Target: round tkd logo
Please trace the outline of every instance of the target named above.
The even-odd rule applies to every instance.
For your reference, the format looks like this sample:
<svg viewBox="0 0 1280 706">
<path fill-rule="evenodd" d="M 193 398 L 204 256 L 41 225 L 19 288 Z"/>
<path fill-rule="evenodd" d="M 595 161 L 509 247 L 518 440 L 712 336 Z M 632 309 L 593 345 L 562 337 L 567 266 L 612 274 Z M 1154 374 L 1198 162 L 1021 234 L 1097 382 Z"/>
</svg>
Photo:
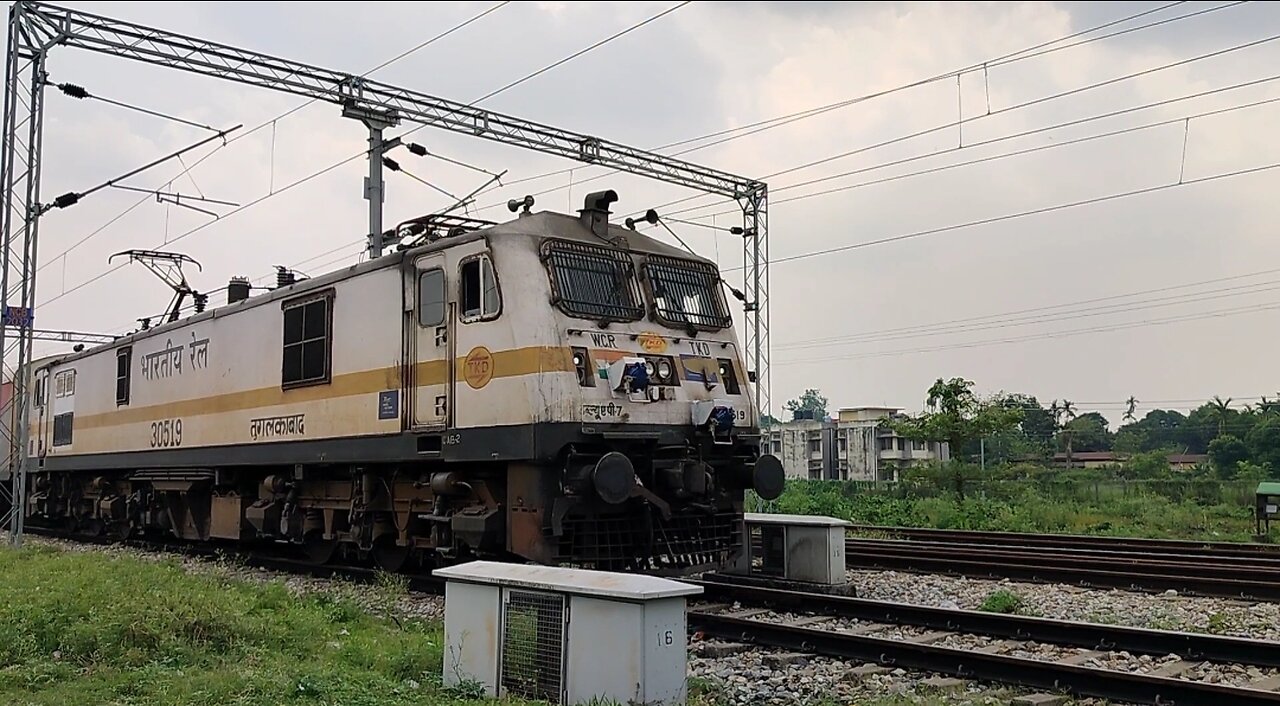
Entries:
<svg viewBox="0 0 1280 706">
<path fill-rule="evenodd" d="M 494 372 L 493 359 L 492 355 L 488 349 L 482 346 L 471 349 L 464 362 L 464 378 L 468 385 L 474 389 L 480 389 L 484 387 L 491 381 Z"/>
</svg>

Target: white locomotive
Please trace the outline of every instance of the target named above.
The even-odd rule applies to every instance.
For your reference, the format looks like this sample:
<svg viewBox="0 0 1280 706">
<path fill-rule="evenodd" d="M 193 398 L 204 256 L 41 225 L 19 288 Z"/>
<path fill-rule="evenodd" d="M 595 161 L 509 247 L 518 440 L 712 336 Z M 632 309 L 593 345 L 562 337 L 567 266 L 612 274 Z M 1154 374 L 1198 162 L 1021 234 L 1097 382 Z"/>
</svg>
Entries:
<svg viewBox="0 0 1280 706">
<path fill-rule="evenodd" d="M 782 464 L 760 451 L 759 422 L 716 265 L 609 221 L 612 190 L 589 195 L 579 217 L 528 209 L 506 224 L 430 216 L 402 224 L 396 232 L 423 242 L 377 259 L 251 296 L 245 283 L 231 286 L 227 305 L 72 354 L 38 360 L 30 368 L 28 516 L 31 522 L 67 525 L 80 532 L 121 537 L 150 530 L 198 541 L 286 541 L 302 546 L 315 562 L 330 562 L 338 552 L 371 558 L 390 571 L 411 560 L 429 565 L 481 556 L 611 569 L 679 573 L 725 566 L 741 551 L 744 490 L 775 498 L 782 490 Z"/>
</svg>

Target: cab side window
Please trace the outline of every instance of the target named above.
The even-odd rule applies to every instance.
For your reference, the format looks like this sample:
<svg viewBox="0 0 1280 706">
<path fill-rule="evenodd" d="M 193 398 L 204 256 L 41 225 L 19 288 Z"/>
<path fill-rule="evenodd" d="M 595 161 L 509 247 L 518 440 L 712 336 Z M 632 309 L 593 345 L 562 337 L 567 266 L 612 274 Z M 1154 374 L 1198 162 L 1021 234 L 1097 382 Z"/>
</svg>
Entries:
<svg viewBox="0 0 1280 706">
<path fill-rule="evenodd" d="M 443 324 L 445 317 L 445 278 L 443 270 L 437 268 L 424 271 L 419 275 L 419 322 L 422 327 L 433 327 Z"/>
<path fill-rule="evenodd" d="M 321 295 L 283 303 L 283 333 L 282 384 L 284 388 L 326 383 L 330 382 L 332 339 L 330 332 L 332 298 L 329 292 Z"/>
<path fill-rule="evenodd" d="M 116 400 L 117 406 L 128 405 L 130 400 L 131 382 L 131 347 L 123 347 L 117 350 Z"/>
<path fill-rule="evenodd" d="M 460 317 L 463 323 L 497 318 L 501 309 L 501 300 L 497 280 L 491 262 L 487 256 L 481 255 L 463 262 L 460 267 Z"/>
</svg>

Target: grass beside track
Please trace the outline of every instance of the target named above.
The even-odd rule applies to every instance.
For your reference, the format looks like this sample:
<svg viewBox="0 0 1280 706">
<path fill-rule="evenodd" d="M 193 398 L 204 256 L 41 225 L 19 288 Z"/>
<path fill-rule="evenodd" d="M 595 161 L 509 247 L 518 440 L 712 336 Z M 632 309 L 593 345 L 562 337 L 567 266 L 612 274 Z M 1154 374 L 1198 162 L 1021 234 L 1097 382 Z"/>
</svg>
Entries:
<svg viewBox="0 0 1280 706">
<path fill-rule="evenodd" d="M 67 551 L 44 545 L 29 545 L 20 551 L 0 547 L 0 704 L 7 706 L 278 706 L 366 706 L 494 704 L 472 691 L 441 687 L 443 633 L 441 622 L 397 615 L 395 607 L 405 585 L 391 577 L 375 586 L 354 587 L 337 581 L 323 591 L 293 592 L 282 579 L 265 582 L 236 577 L 233 566 L 210 563 L 193 573 L 178 558 L 158 559 L 91 551 Z M 997 703 L 986 699 L 958 699 L 918 693 L 898 696 L 861 697 L 855 702 L 867 706 Z M 715 683 L 691 678 L 689 706 L 722 706 L 728 703 Z M 838 706 L 847 702 L 835 697 L 815 701 L 814 706 Z M 512 706 L 529 702 L 502 700 Z M 592 706 L 613 706 L 599 700 Z"/>
<path fill-rule="evenodd" d="M 440 623 L 375 615 L 341 591 L 293 595 L 282 581 L 262 583 L 236 579 L 217 571 L 188 573 L 177 560 L 154 561 L 89 552 L 64 552 L 45 547 L 29 547 L 19 551 L 0 550 L 0 703 L 20 705 L 107 704 L 161 706 L 224 704 L 230 705 L 335 704 L 350 706 L 483 703 L 441 688 L 442 632 Z M 392 581 L 379 590 L 389 593 L 399 590 Z"/>
</svg>

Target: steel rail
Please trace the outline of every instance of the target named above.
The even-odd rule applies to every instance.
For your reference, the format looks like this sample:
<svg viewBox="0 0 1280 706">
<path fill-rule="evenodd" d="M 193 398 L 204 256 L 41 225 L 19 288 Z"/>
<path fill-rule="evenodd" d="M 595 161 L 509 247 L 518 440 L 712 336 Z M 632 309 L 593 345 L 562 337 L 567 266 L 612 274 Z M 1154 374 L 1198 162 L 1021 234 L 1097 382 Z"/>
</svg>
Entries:
<svg viewBox="0 0 1280 706">
<path fill-rule="evenodd" d="M 1208 553 L 1220 556 L 1251 556 L 1271 554 L 1280 559 L 1280 545 L 1258 543 L 1179 540 L 1089 535 L 1029 533 L 860 525 L 855 524 L 848 529 L 856 536 L 859 532 L 917 540 L 957 541 L 999 545 L 1028 546 L 1079 549 L 1096 549 L 1185 554 Z"/>
<path fill-rule="evenodd" d="M 855 540 L 846 546 L 846 566 L 853 569 L 884 569 L 956 574 L 984 578 L 996 577 L 1036 582 L 1070 583 L 1087 586 L 1147 591 L 1175 590 L 1209 596 L 1275 601 L 1280 601 L 1280 581 L 1196 575 L 1194 565 L 1180 574 L 1170 572 L 1154 573 L 1144 564 L 1113 565 L 1108 567 L 1075 565 L 1070 557 L 1031 559 L 1015 559 L 997 556 L 978 556 L 952 548 L 946 550 L 911 548 L 908 542 L 893 551 L 888 550 L 861 552 Z"/>
<path fill-rule="evenodd" d="M 1186 660 L 1236 663 L 1267 667 L 1280 667 L 1280 642 L 1205 634 L 1073 621 L 937 607 L 761 587 L 732 583 L 727 579 L 704 576 L 702 580 L 686 581 L 703 587 L 705 593 L 697 599 L 712 602 L 737 601 L 745 605 L 763 605 L 777 610 L 812 613 L 874 622 L 923 627 L 932 629 L 1109 651 L 1125 651 L 1136 654 L 1159 655 L 1176 654 Z"/>
<path fill-rule="evenodd" d="M 1182 575 L 1192 570 L 1200 575 L 1236 579 L 1280 580 L 1280 561 L 1269 557 L 1246 558 L 1240 557 L 1216 557 L 1212 555 L 1182 555 L 1166 554 L 1146 555 L 1136 552 L 1002 546 L 928 541 L 848 539 L 845 547 L 867 553 L 904 551 L 953 555 L 963 553 L 1020 563 L 1039 564 L 1058 564 L 1069 563 L 1077 566 L 1103 569 L 1120 568 L 1132 568 L 1153 574 Z"/>
<path fill-rule="evenodd" d="M 1274 692 L 1030 659 L 918 643 L 778 624 L 690 610 L 688 617 L 689 628 L 720 638 L 847 659 L 855 659 L 891 666 L 947 674 L 960 678 L 1012 684 L 1043 689 L 1067 691 L 1075 695 L 1148 704 L 1165 704 L 1218 706 L 1225 704 L 1244 706 L 1280 704 L 1280 694 Z"/>
</svg>

